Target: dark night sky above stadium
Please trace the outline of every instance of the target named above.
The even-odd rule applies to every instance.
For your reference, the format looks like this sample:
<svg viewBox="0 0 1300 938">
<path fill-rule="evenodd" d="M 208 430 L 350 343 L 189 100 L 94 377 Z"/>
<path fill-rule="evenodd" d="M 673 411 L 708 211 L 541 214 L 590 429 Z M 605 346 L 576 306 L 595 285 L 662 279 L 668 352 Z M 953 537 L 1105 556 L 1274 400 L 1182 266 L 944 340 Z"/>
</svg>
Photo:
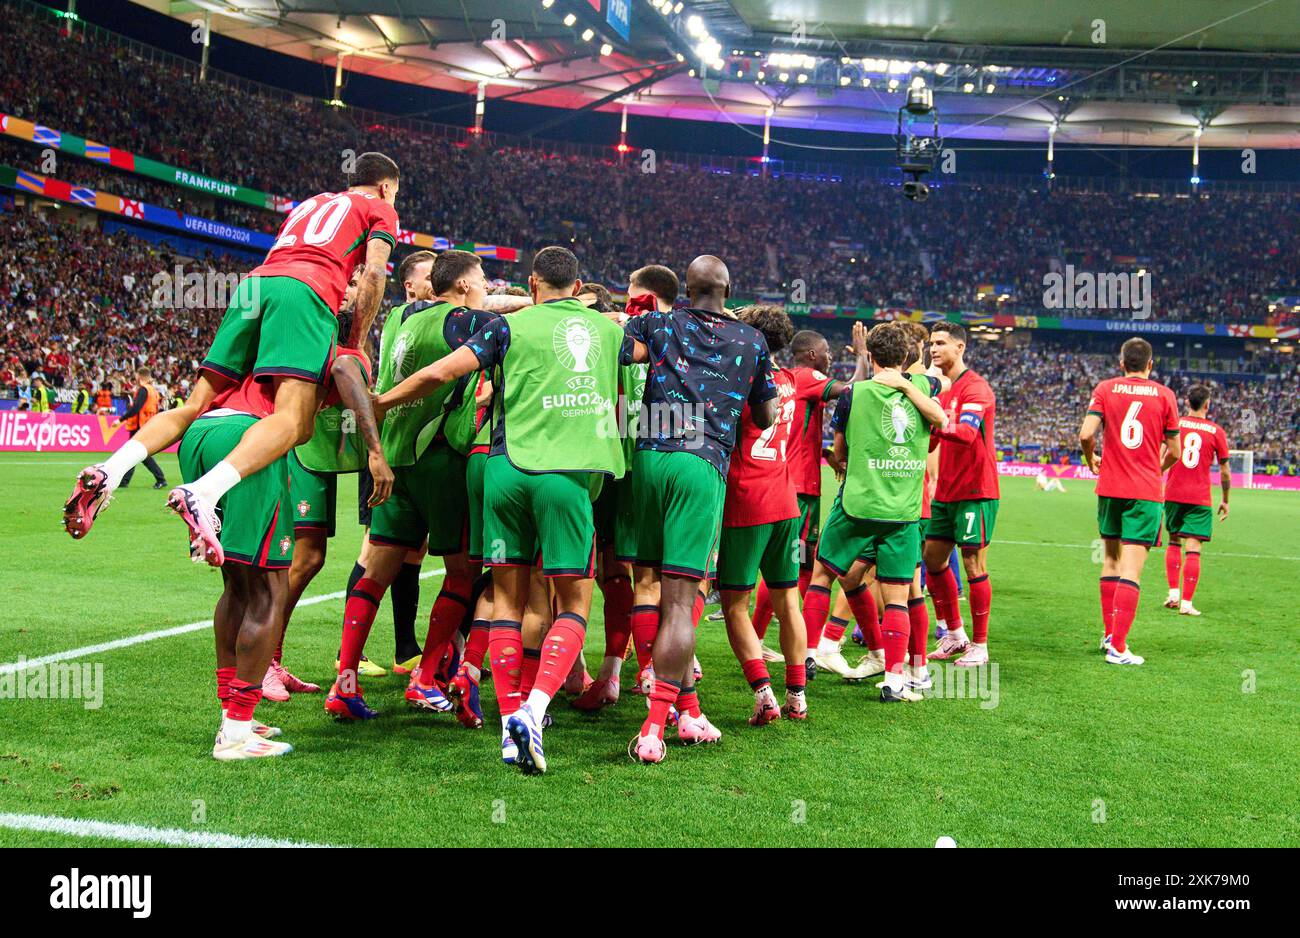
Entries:
<svg viewBox="0 0 1300 938">
<path fill-rule="evenodd" d="M 268 51 L 213 34 L 210 61 L 214 68 L 314 97 L 328 98 L 332 95 L 334 65 L 322 65 Z M 388 113 L 420 115 L 431 121 L 465 126 L 472 123 L 473 97 L 350 74 L 342 97 L 350 104 Z M 1117 148 L 1082 148 L 1065 145 L 1056 147 L 1056 171 L 1063 175 L 1113 175 L 1125 173 L 1138 177 L 1186 179 L 1190 159 L 1184 149 L 1161 151 Z M 637 147 L 746 156 L 755 155 L 753 138 L 729 124 L 694 122 L 689 125 L 689 143 L 683 139 L 686 121 L 630 116 L 629 141 Z M 126 0 L 97 0 L 80 4 L 78 12 L 85 20 L 196 61 L 199 54 L 185 22 L 150 12 Z M 1035 174 L 1043 170 L 1045 154 L 1016 143 L 1003 148 L 990 141 L 968 141 L 981 149 L 962 154 L 962 166 L 977 170 Z M 508 102 L 494 104 L 489 99 L 484 126 L 493 132 L 524 133 L 556 116 L 556 109 Z M 549 138 L 611 145 L 618 140 L 617 113 L 585 113 L 543 135 Z M 1300 179 L 1300 151 L 1264 151 L 1259 163 L 1259 179 Z M 857 142 L 871 146 L 892 145 L 892 139 L 783 129 L 781 134 L 796 143 Z M 1208 179 L 1238 175 L 1240 155 L 1235 151 L 1202 151 L 1201 175 Z M 891 153 L 834 153 L 834 161 L 887 165 L 893 161 Z M 809 151 L 773 145 L 772 157 L 807 160 Z M 963 141 L 950 139 L 949 145 L 961 151 Z M 64 10 L 66 4 L 47 0 L 47 5 Z"/>
</svg>

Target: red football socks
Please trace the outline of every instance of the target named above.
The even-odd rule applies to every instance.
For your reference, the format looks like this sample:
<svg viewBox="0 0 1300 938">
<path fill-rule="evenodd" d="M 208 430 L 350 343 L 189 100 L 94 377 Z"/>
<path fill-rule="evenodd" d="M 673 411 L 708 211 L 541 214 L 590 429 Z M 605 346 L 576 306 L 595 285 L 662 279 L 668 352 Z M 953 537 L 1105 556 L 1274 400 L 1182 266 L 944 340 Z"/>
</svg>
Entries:
<svg viewBox="0 0 1300 938">
<path fill-rule="evenodd" d="M 587 626 L 587 621 L 576 613 L 566 612 L 557 616 L 542 642 L 540 665 L 530 689 L 543 693 L 549 698 L 554 698 L 573 668 L 583 647 Z"/>
<path fill-rule="evenodd" d="M 879 650 L 883 647 L 882 630 L 878 617 L 877 605 L 866 583 L 844 593 L 854 616 L 866 639 L 867 647 L 873 651 Z"/>
<path fill-rule="evenodd" d="M 788 693 L 799 693 L 804 691 L 806 686 L 806 666 L 803 662 L 796 664 L 786 661 L 785 668 L 785 685 Z"/>
<path fill-rule="evenodd" d="M 1200 572 L 1201 558 L 1200 552 L 1187 551 L 1183 567 L 1181 599 L 1189 601 L 1193 598 L 1196 590 Z"/>
<path fill-rule="evenodd" d="M 606 579 L 602 585 L 604 600 L 605 657 L 616 657 L 621 659 L 625 655 L 632 630 L 631 615 L 634 594 L 630 579 L 622 574 Z"/>
<path fill-rule="evenodd" d="M 766 664 L 760 657 L 742 663 L 742 672 L 746 681 L 754 691 L 771 684 L 770 676 Z"/>
<path fill-rule="evenodd" d="M 927 571 L 927 586 L 933 599 L 937 616 L 943 620 L 948 631 L 954 631 L 963 627 L 958 599 L 956 579 L 950 565 L 945 565 L 940 571 Z"/>
<path fill-rule="evenodd" d="M 525 647 L 523 651 L 521 676 L 519 689 L 521 702 L 525 701 L 533 688 L 540 667 L 541 655 L 541 649 L 533 649 Z"/>
<path fill-rule="evenodd" d="M 481 669 L 484 657 L 488 649 L 490 624 L 487 620 L 475 619 L 472 624 L 466 643 L 462 662 L 469 667 Z"/>
<path fill-rule="evenodd" d="M 699 704 L 698 697 L 695 686 L 680 689 L 676 704 L 679 714 L 685 714 L 698 719 L 702 714 Z"/>
<path fill-rule="evenodd" d="M 1119 577 L 1100 577 L 1100 599 L 1105 635 L 1109 638 L 1113 633 L 1115 604 L 1115 592 Z"/>
<path fill-rule="evenodd" d="M 444 581 L 430 613 L 429 626 L 420 663 L 420 682 L 427 687 L 431 685 L 445 651 L 445 646 L 459 628 L 470 603 L 469 595 L 472 591 L 472 581 L 467 578 L 449 578 Z"/>
<path fill-rule="evenodd" d="M 1112 648 L 1121 653 L 1127 649 L 1126 640 L 1135 618 L 1140 598 L 1140 585 L 1127 579 L 1119 578 L 1116 583 L 1114 600 L 1115 606 L 1112 636 Z"/>
<path fill-rule="evenodd" d="M 228 667 L 219 667 L 215 670 L 217 682 L 217 697 L 223 709 L 225 708 L 229 700 L 230 694 L 230 682 L 235 676 L 237 668 L 233 666 Z"/>
<path fill-rule="evenodd" d="M 226 715 L 231 721 L 242 722 L 251 720 L 256 707 L 262 696 L 262 687 L 260 683 L 254 685 L 234 677 L 230 680 L 229 688 L 230 696 L 227 704 Z"/>
<path fill-rule="evenodd" d="M 837 617 L 832 615 L 825 626 L 823 632 L 823 638 L 835 642 L 839 642 L 842 638 L 848 626 L 848 620 Z"/>
<path fill-rule="evenodd" d="M 760 641 L 764 639 L 769 625 L 774 615 L 774 610 L 771 602 L 770 593 L 765 581 L 760 580 L 757 589 L 754 614 L 752 620 L 755 631 Z"/>
<path fill-rule="evenodd" d="M 908 610 L 910 627 L 908 648 L 911 664 L 915 667 L 924 667 L 927 662 L 927 645 L 929 629 L 929 618 L 926 602 L 923 596 L 910 599 L 908 603 Z"/>
<path fill-rule="evenodd" d="M 657 678 L 649 697 L 649 713 L 640 730 L 642 736 L 654 735 L 662 739 L 670 708 L 676 703 L 681 689 L 678 683 Z"/>
<path fill-rule="evenodd" d="M 380 604 L 384 591 L 377 581 L 363 576 L 348 593 L 345 607 L 339 671 L 341 681 L 340 692 L 346 695 L 356 694 L 357 672 L 364 647 Z"/>
<path fill-rule="evenodd" d="M 658 606 L 639 605 L 633 607 L 631 617 L 632 634 L 639 672 L 650 665 L 653 645 L 657 634 L 660 619 Z"/>
<path fill-rule="evenodd" d="M 884 611 L 884 619 L 879 628 L 882 636 L 885 655 L 886 672 L 897 674 L 902 672 L 907 654 L 910 629 L 910 622 L 908 606 L 899 604 L 887 604 Z"/>
<path fill-rule="evenodd" d="M 1172 590 L 1179 588 L 1180 570 L 1182 562 L 1182 553 L 1180 544 L 1171 544 L 1167 546 L 1165 554 L 1165 569 L 1168 587 Z M 1189 551 L 1189 559 L 1191 555 Z"/>
<path fill-rule="evenodd" d="M 814 654 L 817 648 L 829 613 L 830 601 L 830 590 L 824 586 L 809 586 L 804 598 L 804 604 L 803 611 L 806 629 L 808 654 Z"/>
<path fill-rule="evenodd" d="M 991 602 L 991 586 L 988 575 L 984 574 L 970 579 L 968 585 L 969 599 L 973 624 L 971 640 L 974 644 L 986 645 L 988 640 L 988 627 Z"/>
<path fill-rule="evenodd" d="M 490 625 L 488 645 L 494 691 L 502 716 L 509 716 L 518 709 L 520 702 L 520 684 L 523 668 L 523 648 L 520 622 L 509 620 L 495 620 Z"/>
</svg>

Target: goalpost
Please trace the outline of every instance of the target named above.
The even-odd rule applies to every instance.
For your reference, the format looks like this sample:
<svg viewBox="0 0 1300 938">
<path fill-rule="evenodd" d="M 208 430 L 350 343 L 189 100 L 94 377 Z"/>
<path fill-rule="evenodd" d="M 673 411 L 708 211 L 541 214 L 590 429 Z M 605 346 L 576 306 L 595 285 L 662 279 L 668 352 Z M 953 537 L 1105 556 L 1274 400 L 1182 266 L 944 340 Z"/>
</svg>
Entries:
<svg viewBox="0 0 1300 938">
<path fill-rule="evenodd" d="M 1254 460 L 1253 450 L 1229 450 L 1229 457 L 1230 472 L 1239 473 L 1244 477 L 1244 488 L 1253 488 Z"/>
</svg>

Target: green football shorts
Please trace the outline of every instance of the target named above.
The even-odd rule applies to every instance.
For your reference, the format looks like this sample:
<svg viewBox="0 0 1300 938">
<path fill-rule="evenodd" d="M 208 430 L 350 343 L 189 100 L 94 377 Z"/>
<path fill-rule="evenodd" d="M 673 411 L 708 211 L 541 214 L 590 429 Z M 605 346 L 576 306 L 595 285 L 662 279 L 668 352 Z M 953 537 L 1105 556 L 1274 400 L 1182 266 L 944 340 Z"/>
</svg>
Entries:
<svg viewBox="0 0 1300 938">
<path fill-rule="evenodd" d="M 911 583 L 921 559 L 921 533 L 919 521 L 905 522 L 871 521 L 852 518 L 845 513 L 837 496 L 819 542 L 818 558 L 829 570 L 841 576 L 847 573 L 857 559 L 875 557 L 876 579 L 886 583 Z"/>
<path fill-rule="evenodd" d="M 1162 502 L 1138 499 L 1126 499 L 1098 496 L 1098 524 L 1100 536 L 1104 539 L 1118 539 L 1126 543 L 1137 544 L 1150 547 L 1158 545 L 1161 524 Z"/>
<path fill-rule="evenodd" d="M 1207 506 L 1173 502 L 1166 502 L 1164 506 L 1165 520 L 1165 530 L 1172 535 L 1191 537 L 1203 542 L 1211 541 L 1214 521 L 1214 511 Z"/>
<path fill-rule="evenodd" d="M 533 566 L 540 554 L 544 576 L 594 577 L 595 572 L 595 534 L 592 499 L 603 479 L 599 474 L 587 472 L 557 472 L 527 473 L 514 466 L 505 455 L 493 455 L 488 458 L 484 476 L 483 540 L 484 562 L 486 566 Z"/>
<path fill-rule="evenodd" d="M 369 539 L 372 544 L 418 549 L 428 540 L 428 554 L 439 556 L 457 553 L 466 547 L 468 506 L 466 475 L 466 458 L 444 443 L 430 444 L 413 465 L 392 467 L 395 478 L 392 493 L 388 500 L 373 509 Z"/>
<path fill-rule="evenodd" d="M 216 506 L 221 520 L 219 539 L 227 560 L 270 570 L 285 569 L 291 565 L 293 553 L 293 525 L 289 499 L 288 460 L 283 457 L 239 482 L 223 496 Z M 184 434 L 178 454 L 183 480 L 191 484 L 229 455 L 256 418 L 245 414 L 199 417 Z"/>
<path fill-rule="evenodd" d="M 804 545 L 801 562 L 801 568 L 811 570 L 816 554 L 816 546 L 820 537 L 821 495 L 799 494 L 795 497 L 800 511 L 799 526 L 799 535 Z"/>
<path fill-rule="evenodd" d="M 794 517 L 782 521 L 756 525 L 722 528 L 717 565 L 716 588 L 720 591 L 748 591 L 753 589 L 760 572 L 769 589 L 785 589 L 797 586 L 802 546 L 800 536 L 800 517 Z"/>
<path fill-rule="evenodd" d="M 665 452 L 639 449 L 634 453 L 632 475 L 634 496 L 640 523 L 636 538 L 636 565 L 658 569 L 662 572 L 703 579 L 712 575 L 719 540 L 725 493 L 725 480 L 711 464 L 693 453 L 681 451 Z"/>
<path fill-rule="evenodd" d="M 289 472 L 289 491 L 293 508 L 292 519 L 295 532 L 306 530 L 324 530 L 328 538 L 336 534 L 336 507 L 337 475 L 333 473 L 318 473 L 308 469 L 301 464 L 295 452 L 291 450 L 287 457 Z"/>
<path fill-rule="evenodd" d="M 999 499 L 978 499 L 952 502 L 943 502 L 936 500 L 931 503 L 931 516 L 925 523 L 924 537 L 928 540 L 950 541 L 963 548 L 981 548 L 987 546 L 992 540 L 999 504 Z"/>
<path fill-rule="evenodd" d="M 487 452 L 473 452 L 467 457 L 466 478 L 468 521 L 468 556 L 473 561 L 481 561 L 483 557 L 484 491 L 484 479 L 487 461 L 489 457 Z"/>
<path fill-rule="evenodd" d="M 291 377 L 323 383 L 337 342 L 338 320 L 322 299 L 306 284 L 296 279 L 282 277 L 248 277 L 243 280 L 229 304 L 201 367 L 237 381 L 251 374 L 260 377 Z"/>
</svg>

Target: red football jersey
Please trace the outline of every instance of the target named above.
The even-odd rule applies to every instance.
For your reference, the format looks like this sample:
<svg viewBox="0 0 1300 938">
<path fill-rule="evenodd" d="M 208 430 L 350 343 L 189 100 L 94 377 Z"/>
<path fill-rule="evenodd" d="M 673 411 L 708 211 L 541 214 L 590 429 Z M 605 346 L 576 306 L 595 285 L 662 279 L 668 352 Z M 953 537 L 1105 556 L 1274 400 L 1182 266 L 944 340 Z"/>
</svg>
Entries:
<svg viewBox="0 0 1300 938">
<path fill-rule="evenodd" d="M 1216 423 L 1205 418 L 1186 416 L 1178 421 L 1181 444 L 1181 458 L 1166 474 L 1165 501 L 1209 507 L 1212 503 L 1212 482 L 1211 467 L 1216 458 L 1221 465 L 1227 465 L 1229 457 L 1229 446 L 1225 431 Z"/>
<path fill-rule="evenodd" d="M 785 520 L 799 516 L 793 476 L 789 462 L 791 430 L 796 409 L 796 379 L 789 369 L 776 368 L 772 372 L 779 399 L 778 417 L 771 427 L 761 431 L 753 421 L 748 403 L 744 407 L 736 446 L 732 453 L 727 480 L 723 524 L 727 527 L 743 527 Z"/>
<path fill-rule="evenodd" d="M 793 377 L 795 392 L 795 406 L 788 450 L 788 461 L 796 492 L 803 495 L 821 495 L 821 470 L 823 443 L 823 420 L 827 393 L 836 381 L 816 369 L 799 366 L 787 371 Z"/>
<path fill-rule="evenodd" d="M 206 413 L 219 409 L 227 409 L 251 415 L 260 419 L 274 413 L 275 382 L 268 380 L 258 380 L 250 374 L 239 383 L 231 386 L 215 396 Z M 338 346 L 335 357 L 350 356 L 358 358 L 362 364 L 368 385 L 371 372 L 368 357 L 360 350 Z M 321 404 L 322 408 L 342 403 L 337 387 L 330 377 L 328 368 L 325 387 L 326 396 Z"/>
<path fill-rule="evenodd" d="M 288 215 L 263 263 L 251 272 L 254 276 L 285 276 L 305 282 L 332 310 L 338 311 L 354 268 L 365 259 L 366 246 L 372 238 L 382 238 L 395 247 L 399 226 L 398 217 L 393 207 L 375 195 L 349 191 L 342 193 L 323 193 L 304 201 Z"/>
<path fill-rule="evenodd" d="M 1162 501 L 1161 447 L 1165 437 L 1177 434 L 1179 417 L 1176 398 L 1170 389 L 1149 379 L 1129 376 L 1106 379 L 1095 388 L 1088 406 L 1088 414 L 1100 416 L 1103 422 L 1102 459 L 1096 494 L 1105 497 Z"/>
<path fill-rule="evenodd" d="M 948 390 L 938 397 L 947 414 L 950 425 L 940 441 L 939 468 L 934 500 L 947 503 L 966 500 L 997 499 L 1000 495 L 994 432 L 996 411 L 995 396 L 987 380 L 968 368 L 956 377 Z M 960 425 L 975 428 L 975 439 L 967 445 L 948 434 Z"/>
</svg>

